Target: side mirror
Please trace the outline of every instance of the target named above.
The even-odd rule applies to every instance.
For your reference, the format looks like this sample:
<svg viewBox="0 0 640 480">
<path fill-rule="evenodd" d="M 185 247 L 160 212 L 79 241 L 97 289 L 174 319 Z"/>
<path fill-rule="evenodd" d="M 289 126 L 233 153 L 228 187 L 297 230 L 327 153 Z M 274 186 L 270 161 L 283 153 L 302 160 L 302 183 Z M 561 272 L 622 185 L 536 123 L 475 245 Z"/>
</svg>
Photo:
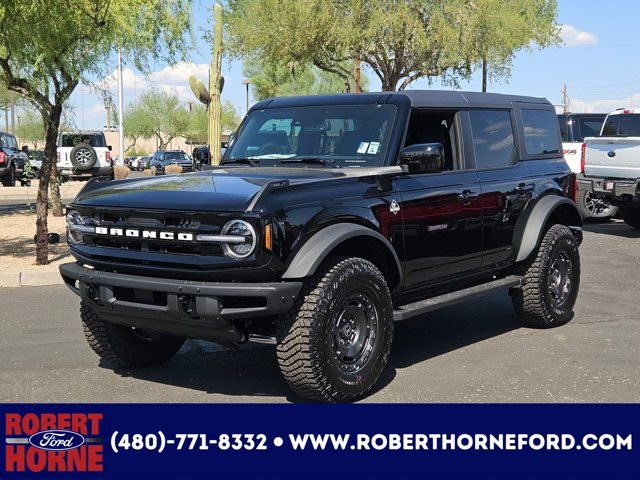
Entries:
<svg viewBox="0 0 640 480">
<path fill-rule="evenodd" d="M 110 152 L 112 151 L 112 147 L 113 146 L 109 145 L 107 147 Z"/>
<path fill-rule="evenodd" d="M 29 152 L 29 149 L 27 145 L 23 145 L 21 149 L 22 152 L 26 154 L 30 153 Z"/>
<path fill-rule="evenodd" d="M 407 169 L 409 173 L 437 173 L 445 170 L 445 159 L 444 146 L 440 143 L 426 143 L 424 144 L 417 144 L 407 147 L 400 152 L 400 165 L 406 165 Z"/>
</svg>

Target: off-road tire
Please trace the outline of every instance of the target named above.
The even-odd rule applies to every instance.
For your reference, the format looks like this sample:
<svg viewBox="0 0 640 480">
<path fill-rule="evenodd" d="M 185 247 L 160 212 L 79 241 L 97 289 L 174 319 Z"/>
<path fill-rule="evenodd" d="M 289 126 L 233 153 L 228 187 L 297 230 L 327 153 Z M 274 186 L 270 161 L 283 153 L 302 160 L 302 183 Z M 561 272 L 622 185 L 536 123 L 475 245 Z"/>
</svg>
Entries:
<svg viewBox="0 0 640 480">
<path fill-rule="evenodd" d="M 75 170 L 83 172 L 91 170 L 97 164 L 97 154 L 95 150 L 90 144 L 80 143 L 73 147 L 70 153 L 70 160 Z"/>
<path fill-rule="evenodd" d="M 15 168 L 12 166 L 9 170 L 9 172 L 2 177 L 2 185 L 6 187 L 14 187 L 16 183 L 16 179 Z"/>
<path fill-rule="evenodd" d="M 331 257 L 320 267 L 315 275 L 307 280 L 295 307 L 280 319 L 280 330 L 278 335 L 277 356 L 280 369 L 289 386 L 299 395 L 308 399 L 325 402 L 344 402 L 354 400 L 364 395 L 375 385 L 387 363 L 393 338 L 393 310 L 388 286 L 381 272 L 370 262 L 361 258 L 341 257 Z M 361 296 L 367 299 L 363 303 L 370 312 L 376 311 L 370 318 L 376 318 L 375 327 L 371 325 L 367 332 L 375 330 L 375 338 L 366 350 L 367 356 L 357 371 L 344 371 L 354 367 L 344 363 L 339 357 L 335 341 L 335 329 L 346 316 L 345 309 L 354 307 L 351 298 Z"/>
<path fill-rule="evenodd" d="M 540 328 L 550 328 L 562 325 L 571 320 L 580 282 L 580 261 L 578 243 L 568 227 L 561 225 L 553 225 L 546 232 L 533 258 L 523 265 L 520 273 L 525 276 L 525 286 L 511 289 L 511 296 L 515 310 L 522 323 L 526 326 Z M 551 268 L 555 259 L 563 259 L 563 264 L 570 263 L 571 273 L 571 283 L 568 289 L 566 298 L 562 304 L 554 305 L 551 283 L 553 277 Z"/>
<path fill-rule="evenodd" d="M 623 219 L 625 223 L 633 228 L 640 230 L 640 208 L 621 208 L 620 214 Z"/>
<path fill-rule="evenodd" d="M 593 201 L 595 200 L 589 197 L 593 194 L 586 190 L 580 190 L 578 201 L 578 206 L 583 219 L 594 221 L 604 221 L 608 220 L 618 212 L 618 207 L 610 204 L 603 199 Z"/>
<path fill-rule="evenodd" d="M 124 368 L 143 368 L 162 364 L 171 358 L 180 348 L 184 342 L 184 338 L 158 334 L 148 339 L 144 339 L 129 327 L 101 320 L 91 307 L 81 302 L 80 313 L 86 340 L 95 353 L 115 367 Z"/>
</svg>

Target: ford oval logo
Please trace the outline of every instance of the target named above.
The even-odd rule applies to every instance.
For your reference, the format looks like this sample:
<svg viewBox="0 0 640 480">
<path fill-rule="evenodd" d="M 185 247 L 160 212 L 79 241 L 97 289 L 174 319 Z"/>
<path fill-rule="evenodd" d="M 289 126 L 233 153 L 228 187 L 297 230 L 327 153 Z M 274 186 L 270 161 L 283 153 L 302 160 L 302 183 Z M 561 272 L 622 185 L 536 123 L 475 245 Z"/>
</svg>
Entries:
<svg viewBox="0 0 640 480">
<path fill-rule="evenodd" d="M 613 158 L 611 157 L 615 157 L 616 153 L 615 151 L 611 151 L 607 152 L 608 157 Z"/>
<path fill-rule="evenodd" d="M 40 449 L 57 451 L 74 449 L 79 447 L 85 443 L 85 438 L 80 434 L 66 430 L 44 430 L 36 433 L 30 436 L 28 440 L 31 445 Z"/>
</svg>

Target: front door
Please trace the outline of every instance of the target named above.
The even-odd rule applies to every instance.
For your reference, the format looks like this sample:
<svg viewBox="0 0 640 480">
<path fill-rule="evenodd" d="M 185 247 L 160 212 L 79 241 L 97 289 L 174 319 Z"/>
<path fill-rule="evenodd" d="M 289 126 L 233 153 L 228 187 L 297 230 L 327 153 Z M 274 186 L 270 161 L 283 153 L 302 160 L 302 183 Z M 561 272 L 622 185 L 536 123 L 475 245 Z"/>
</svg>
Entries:
<svg viewBox="0 0 640 480">
<path fill-rule="evenodd" d="M 475 171 L 466 167 L 464 159 L 465 146 L 461 136 L 462 126 L 459 112 L 445 111 L 413 111 L 410 121 L 405 146 L 421 143 L 442 143 L 445 151 L 447 170 L 441 173 L 405 175 L 397 178 L 403 218 L 405 287 L 416 288 L 446 281 L 480 268 L 482 252 L 482 212 L 480 184 Z"/>
</svg>

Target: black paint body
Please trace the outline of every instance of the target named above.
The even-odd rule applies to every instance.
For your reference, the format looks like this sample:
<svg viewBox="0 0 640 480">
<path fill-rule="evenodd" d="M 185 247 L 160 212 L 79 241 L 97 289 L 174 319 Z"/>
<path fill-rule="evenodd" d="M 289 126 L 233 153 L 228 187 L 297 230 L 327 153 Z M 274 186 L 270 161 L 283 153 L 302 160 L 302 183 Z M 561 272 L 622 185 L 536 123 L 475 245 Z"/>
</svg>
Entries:
<svg viewBox="0 0 640 480">
<path fill-rule="evenodd" d="M 259 241 L 255 252 L 246 259 L 236 260 L 223 255 L 215 246 L 159 249 L 153 251 L 141 241 L 138 246 L 124 240 L 108 245 L 71 245 L 72 252 L 79 261 L 100 270 L 160 278 L 214 282 L 279 282 L 304 243 L 328 226 L 339 223 L 357 224 L 380 233 L 392 247 L 402 269 L 395 280 L 388 277 L 395 304 L 457 289 L 507 271 L 514 264 L 518 248 L 517 227 L 541 197 L 548 195 L 573 197 L 575 179 L 560 152 L 532 157 L 522 151 L 523 134 L 518 109 L 527 105 L 554 110 L 546 100 L 477 93 L 415 92 L 282 98 L 258 103 L 253 109 L 277 108 L 283 106 L 327 105 L 389 103 L 396 105 L 397 111 L 385 162 L 380 168 L 342 169 L 311 165 L 272 167 L 267 168 L 236 164 L 179 176 L 90 183 L 78 196 L 70 207 L 83 214 L 96 216 L 115 225 L 133 225 L 138 217 L 165 228 L 217 234 L 227 221 L 236 218 L 246 219 L 260 233 L 267 222 L 274 226 L 273 247 L 268 252 Z M 418 109 L 456 110 L 460 113 L 458 154 L 461 162 L 457 170 L 430 174 L 411 174 L 397 166 L 411 112 Z M 507 110 L 511 112 L 517 151 L 509 167 L 481 170 L 476 167 L 467 111 L 475 108 Z M 266 191 L 265 185 L 278 180 L 288 181 Z M 395 201 L 400 208 L 394 212 L 390 205 Z"/>
</svg>

